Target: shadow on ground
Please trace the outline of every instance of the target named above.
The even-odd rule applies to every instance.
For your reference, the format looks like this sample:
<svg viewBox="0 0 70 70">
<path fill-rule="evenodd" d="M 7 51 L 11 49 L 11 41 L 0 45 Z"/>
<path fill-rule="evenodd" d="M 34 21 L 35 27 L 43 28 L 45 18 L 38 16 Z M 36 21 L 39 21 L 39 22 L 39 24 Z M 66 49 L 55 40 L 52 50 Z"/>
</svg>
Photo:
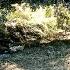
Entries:
<svg viewBox="0 0 70 70">
<path fill-rule="evenodd" d="M 63 42 L 59 42 L 61 41 L 58 42 L 46 44 L 46 43 L 41 44 L 38 46 L 30 47 L 26 47 L 21 53 L 21 51 L 16 53 L 10 54 L 0 54 L 0 70 L 65 70 L 63 69 L 68 70 L 70 70 L 68 68 L 70 67 L 70 63 L 69 59 L 70 55 L 69 56 L 70 52 L 70 45 Z"/>
</svg>

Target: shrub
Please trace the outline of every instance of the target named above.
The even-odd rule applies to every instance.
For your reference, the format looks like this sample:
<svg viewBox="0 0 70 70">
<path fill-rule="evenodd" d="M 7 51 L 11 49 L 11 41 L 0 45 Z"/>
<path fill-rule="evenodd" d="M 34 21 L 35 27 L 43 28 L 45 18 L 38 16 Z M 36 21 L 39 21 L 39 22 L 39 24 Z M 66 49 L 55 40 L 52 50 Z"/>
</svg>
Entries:
<svg viewBox="0 0 70 70">
<path fill-rule="evenodd" d="M 70 10 L 69 12 L 68 8 L 64 7 L 63 4 L 60 4 L 58 8 L 57 20 L 58 24 L 58 28 L 64 29 L 65 31 L 65 27 L 69 26 L 70 22 L 69 23 L 70 17 Z"/>
<path fill-rule="evenodd" d="M 32 33 L 32 32 L 37 34 L 37 37 L 41 37 L 41 39 L 47 39 L 49 37 L 50 38 L 54 36 L 54 33 L 56 36 L 56 33 L 61 32 L 64 30 L 65 30 L 66 27 L 69 26 L 70 22 L 69 24 L 70 19 L 70 15 L 69 11 L 65 6 L 64 8 L 63 4 L 59 4 L 59 6 L 58 7 L 50 6 L 52 5 L 48 6 L 47 6 L 43 8 L 42 6 L 38 6 L 40 7 L 35 10 L 37 11 L 31 11 L 30 7 L 27 3 L 27 5 L 23 3 L 23 4 L 19 5 L 17 4 L 12 6 L 14 6 L 16 10 L 12 12 L 9 12 L 11 13 L 6 16 L 6 17 L 10 23 L 13 28 L 14 28 L 16 28 L 17 25 L 18 26 L 20 26 L 22 30 L 20 30 L 23 34 L 25 30 L 25 34 L 26 33 L 30 30 L 31 30 L 30 33 Z M 25 35 L 27 39 L 27 37 L 29 35 Z M 15 21 L 14 23 L 12 25 L 12 22 Z M 16 26 L 15 27 L 13 27 L 13 25 L 14 24 L 14 25 Z M 9 22 L 7 22 L 6 27 L 8 23 Z M 30 37 L 33 37 L 34 36 L 35 38 L 34 34 L 33 36 Z"/>
</svg>

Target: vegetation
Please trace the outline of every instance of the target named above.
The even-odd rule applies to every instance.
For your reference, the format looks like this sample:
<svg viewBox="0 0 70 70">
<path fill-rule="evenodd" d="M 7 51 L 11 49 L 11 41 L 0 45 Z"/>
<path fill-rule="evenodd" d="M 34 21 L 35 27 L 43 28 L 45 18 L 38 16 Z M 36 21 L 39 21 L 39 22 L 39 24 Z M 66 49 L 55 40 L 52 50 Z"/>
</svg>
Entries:
<svg viewBox="0 0 70 70">
<path fill-rule="evenodd" d="M 39 43 L 46 41 L 48 43 L 50 41 L 56 40 L 57 39 L 61 40 L 65 39 L 69 39 L 68 35 L 69 34 L 70 30 L 70 11 L 68 5 L 68 3 L 64 2 L 62 1 L 64 0 L 59 1 L 59 2 L 58 4 L 58 0 L 57 1 L 53 0 L 47 0 L 49 1 L 45 0 L 44 1 L 42 0 L 33 0 L 27 1 L 29 0 L 25 1 L 27 0 L 23 1 L 25 0 L 19 1 L 20 0 L 16 1 L 13 1 L 11 0 L 10 4 L 8 0 L 7 2 L 7 6 L 5 7 L 6 6 L 2 6 L 6 4 L 3 2 L 1 2 L 0 17 L 1 18 L 0 21 L 1 22 L 0 25 L 0 38 L 4 39 L 3 40 L 7 39 L 5 40 L 9 40 L 9 42 L 7 42 L 9 46 L 16 45 L 14 44 L 18 45 L 19 42 L 19 45 L 25 45 L 25 47 L 29 45 L 30 47 L 32 43 L 34 44 L 38 42 Z M 5 44 L 4 42 L 2 45 Z M 65 33 L 69 33 L 67 34 Z"/>
</svg>

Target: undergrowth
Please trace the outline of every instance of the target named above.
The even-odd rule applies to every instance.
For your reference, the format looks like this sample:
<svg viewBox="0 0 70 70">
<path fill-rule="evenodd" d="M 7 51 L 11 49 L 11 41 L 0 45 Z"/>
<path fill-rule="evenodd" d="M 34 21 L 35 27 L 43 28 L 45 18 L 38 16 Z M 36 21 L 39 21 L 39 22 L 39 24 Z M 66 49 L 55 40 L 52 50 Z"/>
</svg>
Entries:
<svg viewBox="0 0 70 70">
<path fill-rule="evenodd" d="M 46 36 L 49 34 L 53 34 L 52 35 L 58 31 L 60 30 L 61 31 L 65 30 L 69 27 L 70 23 L 70 10 L 69 12 L 68 8 L 66 8 L 63 4 L 59 4 L 58 8 L 57 6 L 56 8 L 55 5 L 51 6 L 52 5 L 48 6 L 46 6 L 43 8 L 42 6 L 38 6 L 40 7 L 35 10 L 37 11 L 32 11 L 29 5 L 30 4 L 26 4 L 24 3 L 20 5 L 16 4 L 11 6 L 14 6 L 16 10 L 12 12 L 12 10 L 6 17 L 8 21 L 13 21 L 11 20 L 17 21 L 14 23 L 18 23 L 15 25 L 19 25 L 24 26 L 25 25 L 31 27 L 31 29 L 33 29 L 35 31 L 39 32 L 41 36 L 45 37 Z"/>
<path fill-rule="evenodd" d="M 38 9 L 37 7 L 36 10 L 33 11 L 31 8 L 31 6 L 27 3 L 28 4 L 24 3 L 21 3 L 23 4 L 18 5 L 20 4 L 11 4 L 12 8 L 5 16 L 4 18 L 6 18 L 6 21 L 4 22 L 6 27 L 5 30 L 6 33 L 7 31 L 8 35 L 11 35 L 15 37 L 22 38 L 19 40 L 23 40 L 24 36 L 23 36 L 24 34 L 26 39 L 27 38 L 26 40 L 28 41 L 29 38 L 29 41 L 31 37 L 31 39 L 37 37 L 35 36 L 39 37 L 35 39 L 45 39 L 43 40 L 47 39 L 46 40 L 51 38 L 51 41 L 54 36 L 56 39 L 56 34 L 62 32 L 66 31 L 65 32 L 70 30 L 70 12 L 68 8 L 62 4 L 57 5 L 59 6 L 53 5 L 49 5 L 49 6 L 47 5 L 43 6 L 39 5 Z M 3 14 L 1 11 L 1 15 L 3 16 L 5 14 L 5 10 Z M 7 13 L 7 9 L 6 11 Z M 36 8 L 36 5 L 35 6 Z M 13 34 L 10 34 L 11 33 Z"/>
</svg>

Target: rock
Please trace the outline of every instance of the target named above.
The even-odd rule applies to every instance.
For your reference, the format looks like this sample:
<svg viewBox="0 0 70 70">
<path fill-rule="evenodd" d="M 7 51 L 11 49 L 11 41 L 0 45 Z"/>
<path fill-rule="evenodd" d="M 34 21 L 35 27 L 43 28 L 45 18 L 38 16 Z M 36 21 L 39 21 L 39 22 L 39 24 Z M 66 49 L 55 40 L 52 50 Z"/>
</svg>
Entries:
<svg viewBox="0 0 70 70">
<path fill-rule="evenodd" d="M 10 49 L 12 52 L 23 51 L 24 47 L 25 46 L 19 46 L 21 45 L 17 46 L 10 47 Z"/>
</svg>

